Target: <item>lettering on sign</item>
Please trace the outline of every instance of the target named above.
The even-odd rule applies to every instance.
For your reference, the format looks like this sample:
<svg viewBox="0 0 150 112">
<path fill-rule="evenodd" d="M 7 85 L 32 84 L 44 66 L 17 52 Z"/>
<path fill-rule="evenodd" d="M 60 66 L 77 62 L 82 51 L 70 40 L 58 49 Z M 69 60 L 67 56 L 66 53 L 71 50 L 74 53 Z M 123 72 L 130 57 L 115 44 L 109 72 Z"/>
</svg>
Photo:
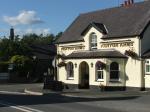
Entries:
<svg viewBox="0 0 150 112">
<path fill-rule="evenodd" d="M 106 48 L 119 47 L 132 47 L 134 42 L 132 41 L 128 41 L 124 42 L 115 42 L 117 43 L 113 42 L 107 42 L 101 43 L 101 48 Z"/>
<path fill-rule="evenodd" d="M 72 47 L 62 47 L 61 50 L 82 50 L 86 47 L 84 46 L 76 46 Z"/>
</svg>

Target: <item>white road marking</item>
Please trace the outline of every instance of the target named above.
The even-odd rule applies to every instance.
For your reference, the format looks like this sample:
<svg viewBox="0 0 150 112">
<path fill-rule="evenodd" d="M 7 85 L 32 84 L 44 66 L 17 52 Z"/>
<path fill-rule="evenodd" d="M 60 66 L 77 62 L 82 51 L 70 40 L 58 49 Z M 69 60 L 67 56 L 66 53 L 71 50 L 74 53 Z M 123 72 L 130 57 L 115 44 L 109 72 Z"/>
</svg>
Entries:
<svg viewBox="0 0 150 112">
<path fill-rule="evenodd" d="M 16 104 L 8 103 L 9 102 L 0 101 L 0 105 L 6 106 L 12 108 L 17 109 L 15 110 L 19 110 L 23 112 L 45 112 L 37 109 L 31 108 L 24 106 L 20 106 Z"/>
<path fill-rule="evenodd" d="M 38 110 L 36 109 L 23 106 L 19 106 L 19 107 L 30 110 L 33 112 L 43 112 L 45 111 Z"/>
<path fill-rule="evenodd" d="M 5 91 L 0 91 L 0 93 L 11 94 L 24 95 L 26 95 L 26 93 L 19 92 L 15 92 Z"/>
</svg>

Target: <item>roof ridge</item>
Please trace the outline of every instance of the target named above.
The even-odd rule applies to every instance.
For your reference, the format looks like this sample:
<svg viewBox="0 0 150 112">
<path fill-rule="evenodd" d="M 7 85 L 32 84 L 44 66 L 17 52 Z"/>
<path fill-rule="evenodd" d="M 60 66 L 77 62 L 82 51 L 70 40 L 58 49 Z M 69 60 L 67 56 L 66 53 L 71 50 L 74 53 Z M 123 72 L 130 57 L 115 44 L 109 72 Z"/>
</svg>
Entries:
<svg viewBox="0 0 150 112">
<path fill-rule="evenodd" d="M 118 6 L 107 8 L 97 10 L 93 11 L 91 11 L 84 13 L 79 14 L 81 15 L 85 15 L 98 12 L 101 11 L 105 11 L 114 9 L 123 8 L 127 8 L 138 5 L 142 4 L 146 2 L 150 2 L 150 0 L 147 1 L 137 2 L 131 5 L 132 6 L 126 6 L 128 7 L 124 6 Z"/>
</svg>

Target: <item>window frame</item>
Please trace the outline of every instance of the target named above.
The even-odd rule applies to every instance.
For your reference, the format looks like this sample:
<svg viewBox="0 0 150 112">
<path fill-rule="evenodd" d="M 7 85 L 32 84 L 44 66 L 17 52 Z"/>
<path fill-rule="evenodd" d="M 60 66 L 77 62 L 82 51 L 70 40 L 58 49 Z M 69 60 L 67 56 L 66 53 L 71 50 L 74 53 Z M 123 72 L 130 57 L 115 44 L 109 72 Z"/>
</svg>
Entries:
<svg viewBox="0 0 150 112">
<path fill-rule="evenodd" d="M 97 37 L 96 33 L 91 33 L 90 36 L 90 50 L 96 50 L 97 48 Z"/>
<path fill-rule="evenodd" d="M 99 65 L 97 64 L 101 61 L 97 61 L 95 65 L 95 70 L 96 68 L 95 72 L 96 70 L 96 79 L 94 79 L 98 82 L 103 82 L 104 80 L 104 68 L 100 67 L 99 66 L 99 70 L 97 66 Z M 98 71 L 99 72 L 102 74 L 100 74 L 101 76 L 100 77 L 103 77 L 101 78 L 99 78 L 98 74 L 99 76 Z"/>
<path fill-rule="evenodd" d="M 74 64 L 72 62 L 68 62 L 66 67 L 67 75 L 67 80 L 74 80 Z"/>
<path fill-rule="evenodd" d="M 150 60 L 146 60 L 145 65 L 145 74 L 150 74 Z M 147 72 L 147 65 L 149 68 L 149 72 Z M 147 64 L 147 62 L 148 62 L 148 63 Z"/>
<path fill-rule="evenodd" d="M 121 81 L 120 80 L 120 66 L 118 62 L 111 62 L 109 68 L 109 78 L 110 76 L 109 81 L 112 82 L 110 81 L 115 82 Z M 111 64 L 113 63 L 117 63 L 118 65 L 118 70 L 111 70 Z M 111 76 L 111 72 L 118 72 L 118 78 L 115 79 L 114 77 L 112 80 Z"/>
</svg>

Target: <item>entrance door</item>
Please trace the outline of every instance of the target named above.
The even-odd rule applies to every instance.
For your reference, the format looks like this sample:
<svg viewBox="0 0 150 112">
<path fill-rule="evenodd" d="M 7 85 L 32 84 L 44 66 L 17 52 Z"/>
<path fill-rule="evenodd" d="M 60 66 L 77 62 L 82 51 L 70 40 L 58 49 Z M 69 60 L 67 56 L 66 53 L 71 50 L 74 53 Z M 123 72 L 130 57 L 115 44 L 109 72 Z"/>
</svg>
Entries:
<svg viewBox="0 0 150 112">
<path fill-rule="evenodd" d="M 87 63 L 86 62 L 82 62 L 79 67 L 79 74 L 80 72 L 79 77 L 79 89 L 89 89 L 89 67 Z"/>
</svg>

